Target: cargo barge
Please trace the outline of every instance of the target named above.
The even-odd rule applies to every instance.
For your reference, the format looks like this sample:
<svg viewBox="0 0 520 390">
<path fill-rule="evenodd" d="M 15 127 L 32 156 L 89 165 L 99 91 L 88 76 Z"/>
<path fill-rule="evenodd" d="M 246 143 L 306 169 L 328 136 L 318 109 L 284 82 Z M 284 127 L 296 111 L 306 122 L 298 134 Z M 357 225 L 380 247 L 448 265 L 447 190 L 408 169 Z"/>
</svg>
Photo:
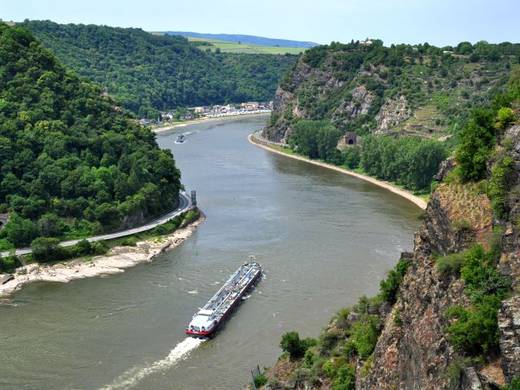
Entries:
<svg viewBox="0 0 520 390">
<path fill-rule="evenodd" d="M 242 265 L 226 282 L 219 290 L 193 317 L 191 321 L 186 328 L 185 334 L 195 337 L 211 337 L 219 327 L 228 317 L 231 312 L 240 302 L 247 291 L 255 285 L 262 275 L 262 268 L 257 262 L 250 262 Z"/>
</svg>

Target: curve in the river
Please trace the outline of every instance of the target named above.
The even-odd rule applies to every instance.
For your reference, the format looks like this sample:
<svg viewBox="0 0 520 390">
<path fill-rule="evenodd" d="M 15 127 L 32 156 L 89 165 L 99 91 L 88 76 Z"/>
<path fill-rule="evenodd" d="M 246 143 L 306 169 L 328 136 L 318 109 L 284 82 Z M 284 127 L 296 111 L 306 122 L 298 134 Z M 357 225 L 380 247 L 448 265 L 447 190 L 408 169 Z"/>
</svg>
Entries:
<svg viewBox="0 0 520 390">
<path fill-rule="evenodd" d="M 104 387 L 142 389 L 238 389 L 249 381 L 251 367 L 273 364 L 280 353 L 278 346 L 282 333 L 297 329 L 303 337 L 315 336 L 339 308 L 355 303 L 362 294 L 371 295 L 377 291 L 379 281 L 398 259 L 400 252 L 411 248 L 413 232 L 419 224 L 420 209 L 399 196 L 353 177 L 271 153 L 249 144 L 247 136 L 265 125 L 267 118 L 245 118 L 237 121 L 215 122 L 184 127 L 157 136 L 158 144 L 173 151 L 187 188 L 197 189 L 198 203 L 208 218 L 190 238 L 174 250 L 158 257 L 151 263 L 136 266 L 119 275 L 85 279 L 66 284 L 37 283 L 26 287 L 0 306 L 0 388 L 36 390 L 77 388 L 90 390 Z M 215 338 L 193 348 L 185 339 L 184 327 L 194 313 L 249 256 L 254 254 L 265 271 L 266 277 L 232 316 Z M 185 144 L 174 144 L 180 132 L 187 134 Z"/>
</svg>

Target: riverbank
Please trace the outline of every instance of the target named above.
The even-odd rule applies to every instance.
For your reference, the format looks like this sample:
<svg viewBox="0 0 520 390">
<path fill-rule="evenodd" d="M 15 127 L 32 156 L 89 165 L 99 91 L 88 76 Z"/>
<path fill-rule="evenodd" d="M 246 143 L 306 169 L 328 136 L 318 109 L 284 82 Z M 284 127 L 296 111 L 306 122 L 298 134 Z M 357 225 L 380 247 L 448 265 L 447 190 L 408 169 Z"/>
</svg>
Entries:
<svg viewBox="0 0 520 390">
<path fill-rule="evenodd" d="M 240 118 L 247 118 L 259 116 L 266 116 L 271 114 L 269 113 L 253 113 L 249 114 L 241 114 L 231 115 L 219 117 L 213 117 L 209 118 L 207 117 L 171 124 L 166 126 L 156 127 L 151 128 L 152 132 L 159 134 L 165 132 L 172 130 L 176 128 L 183 127 L 190 125 L 220 121 L 236 120 Z"/>
<path fill-rule="evenodd" d="M 296 154 L 292 154 L 283 150 L 281 146 L 272 144 L 268 141 L 258 137 L 253 133 L 248 136 L 249 142 L 256 146 L 274 153 L 322 167 L 336 171 L 371 183 L 394 193 L 404 198 L 413 203 L 421 209 L 425 210 L 427 205 L 426 201 L 410 192 L 401 188 L 389 182 L 381 180 L 365 175 L 331 164 L 320 161 L 310 159 L 306 157 Z"/>
<path fill-rule="evenodd" d="M 196 220 L 170 234 L 156 237 L 138 242 L 133 246 L 117 246 L 110 249 L 106 254 L 88 259 L 78 259 L 52 264 L 31 264 L 17 268 L 11 280 L 0 286 L 0 298 L 4 298 L 19 290 L 25 285 L 36 282 L 48 282 L 67 283 L 74 280 L 98 276 L 107 276 L 122 273 L 126 269 L 142 263 L 150 262 L 159 255 L 177 247 L 189 238 L 205 219 L 201 212 L 200 217 Z"/>
</svg>

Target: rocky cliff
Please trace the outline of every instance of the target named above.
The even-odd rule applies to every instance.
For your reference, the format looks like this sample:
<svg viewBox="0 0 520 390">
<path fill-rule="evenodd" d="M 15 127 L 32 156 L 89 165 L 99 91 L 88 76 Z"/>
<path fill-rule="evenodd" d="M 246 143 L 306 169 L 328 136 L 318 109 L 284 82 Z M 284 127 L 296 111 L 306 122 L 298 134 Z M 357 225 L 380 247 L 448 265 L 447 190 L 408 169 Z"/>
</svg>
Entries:
<svg viewBox="0 0 520 390">
<path fill-rule="evenodd" d="M 381 293 L 373 299 L 362 298 L 356 307 L 340 311 L 327 327 L 314 346 L 308 348 L 303 359 L 284 353 L 274 368 L 267 372 L 268 388 L 277 389 L 497 389 L 508 384 L 520 377 L 520 177 L 520 126 L 512 126 L 503 135 L 488 164 L 488 181 L 461 184 L 453 173 L 454 164 L 451 160 L 442 167 L 438 177 L 444 180 L 432 194 L 420 228 L 415 235 L 413 253 L 404 253 L 396 268 L 381 285 Z M 497 309 L 492 312 L 488 322 L 468 322 L 466 333 L 475 332 L 477 337 L 469 347 L 454 336 L 453 324 L 460 323 L 461 312 L 469 318 L 491 297 L 499 297 Z M 508 170 L 504 176 L 503 212 L 497 214 L 496 199 L 488 196 L 489 191 L 484 184 L 493 181 L 499 161 L 508 161 Z M 476 264 L 478 272 L 468 276 L 458 262 L 469 261 L 467 253 L 476 247 L 481 249 L 479 253 L 494 253 L 493 257 L 482 257 Z M 484 280 L 484 289 L 477 294 L 474 287 L 476 279 Z M 490 295 L 499 290 L 501 281 L 507 281 L 507 293 Z M 484 328 L 489 326 L 492 330 L 488 345 L 482 340 L 486 334 Z M 460 317 L 449 314 L 456 307 Z"/>
<path fill-rule="evenodd" d="M 485 101 L 490 93 L 503 85 L 512 60 L 510 56 L 500 52 L 499 46 L 487 45 L 488 49 L 498 50 L 497 56 L 472 56 L 438 48 L 428 45 L 403 45 L 384 47 L 380 41 L 354 42 L 346 45 L 335 43 L 310 49 L 302 55 L 292 71 L 285 76 L 276 92 L 271 122 L 264 132 L 265 137 L 276 142 L 287 142 L 296 121 L 303 119 L 328 119 L 340 130 L 365 134 L 369 132 L 410 134 L 431 137 L 441 137 L 446 135 L 449 128 L 473 105 Z"/>
</svg>

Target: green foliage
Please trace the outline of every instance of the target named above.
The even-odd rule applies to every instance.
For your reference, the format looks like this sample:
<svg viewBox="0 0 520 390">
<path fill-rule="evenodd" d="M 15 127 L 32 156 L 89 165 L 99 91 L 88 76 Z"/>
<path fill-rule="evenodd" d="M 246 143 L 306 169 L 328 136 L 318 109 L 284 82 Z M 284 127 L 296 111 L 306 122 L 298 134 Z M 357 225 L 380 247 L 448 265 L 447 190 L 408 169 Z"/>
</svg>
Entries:
<svg viewBox="0 0 520 390">
<path fill-rule="evenodd" d="M 500 129 L 504 129 L 513 122 L 515 121 L 516 117 L 514 111 L 509 107 L 502 107 L 498 110 L 497 117 L 497 121 L 496 126 Z"/>
<path fill-rule="evenodd" d="M 467 181 L 477 181 L 485 177 L 486 169 L 486 164 L 491 154 L 492 149 L 495 143 L 495 131 L 493 125 L 494 114 L 492 110 L 480 108 L 473 111 L 471 118 L 463 129 L 460 134 L 460 142 L 456 154 L 456 159 L 459 165 L 459 170 L 462 180 Z"/>
<path fill-rule="evenodd" d="M 283 127 L 290 121 L 291 111 L 286 109 L 296 101 L 306 120 L 329 120 L 342 131 L 354 131 L 359 135 L 365 135 L 376 127 L 376 118 L 383 104 L 390 99 L 406 98 L 407 108 L 416 114 L 421 108 L 435 107 L 435 115 L 427 115 L 424 121 L 415 117 L 390 129 L 397 132 L 404 130 L 412 133 L 421 132 L 429 136 L 432 129 L 457 132 L 459 127 L 467 118 L 469 110 L 487 100 L 505 85 L 509 68 L 520 55 L 520 44 L 507 43 L 496 45 L 486 43 L 472 44 L 465 41 L 447 54 L 444 49 L 425 44 L 421 45 L 392 45 L 386 48 L 380 40 L 369 44 L 353 41 L 344 45 L 337 42 L 312 48 L 303 53 L 295 68 L 282 79 L 281 87 L 295 96 L 273 114 L 273 121 Z M 359 108 L 363 103 L 354 92 L 361 86 L 367 89 L 373 97 L 368 111 L 361 114 Z M 339 81 L 326 83 L 324 77 Z M 352 110 L 345 107 L 355 107 L 354 115 Z"/>
<path fill-rule="evenodd" d="M 266 375 L 262 373 L 260 373 L 254 377 L 254 384 L 256 388 L 259 388 L 267 384 L 267 380 L 268 382 Z"/>
<path fill-rule="evenodd" d="M 55 238 L 39 237 L 32 241 L 31 246 L 32 251 L 32 255 L 35 260 L 39 262 L 44 262 L 60 260 L 64 257 L 64 252 L 63 248 L 59 246 L 59 240 Z"/>
<path fill-rule="evenodd" d="M 457 350 L 473 355 L 477 355 L 481 353 L 488 353 L 498 348 L 498 333 L 497 314 L 501 301 L 505 296 L 510 287 L 510 282 L 499 273 L 496 267 L 495 253 L 486 251 L 480 245 L 476 245 L 462 254 L 463 258 L 459 273 L 465 284 L 465 291 L 472 301 L 473 305 L 468 308 L 457 306 L 452 307 L 447 310 L 447 317 L 453 321 L 447 326 L 448 340 Z"/>
<path fill-rule="evenodd" d="M 14 255 L 4 257 L 0 257 L 0 273 L 7 273 L 14 272 L 16 268 L 22 265 L 18 258 Z"/>
<path fill-rule="evenodd" d="M 1 237 L 5 237 L 10 243 L 18 247 L 23 246 L 30 244 L 33 239 L 38 235 L 38 230 L 36 226 L 30 219 L 24 218 L 17 214 L 13 214 L 5 227 L 1 232 Z"/>
<path fill-rule="evenodd" d="M 514 171 L 514 162 L 512 158 L 506 155 L 507 156 L 501 156 L 492 167 L 491 176 L 488 183 L 487 190 L 495 215 L 500 219 L 504 217 L 506 213 L 506 198 L 509 188 L 509 184 L 511 181 L 511 176 Z"/>
<path fill-rule="evenodd" d="M 351 328 L 351 334 L 350 339 L 358 355 L 362 359 L 366 359 L 371 355 L 376 345 L 379 334 L 379 327 L 380 325 L 379 320 L 376 316 L 368 315 L 364 315 L 356 322 L 355 322 Z"/>
<path fill-rule="evenodd" d="M 359 167 L 361 159 L 361 147 L 356 145 L 357 146 L 351 146 L 345 149 L 342 153 L 342 159 L 345 165 L 350 169 L 355 169 Z"/>
<path fill-rule="evenodd" d="M 468 309 L 458 306 L 451 307 L 447 312 L 448 318 L 456 320 L 447 328 L 449 342 L 459 351 L 474 355 L 482 353 L 487 353 L 498 347 L 497 311 L 500 303 L 495 300 L 489 303 L 487 298 L 484 302 Z"/>
<path fill-rule="evenodd" d="M 237 54 L 221 53 L 220 48 L 213 53 L 200 50 L 197 45 L 180 36 L 159 36 L 134 28 L 118 28 L 90 25 L 58 24 L 48 21 L 27 21 L 21 24 L 28 29 L 64 63 L 83 76 L 100 84 L 126 108 L 143 117 L 156 118 L 159 111 L 181 106 L 195 106 L 254 100 L 266 101 L 271 99 L 282 76 L 292 65 L 298 57 L 289 55 L 251 54 Z"/>
<path fill-rule="evenodd" d="M 318 158 L 333 163 L 338 162 L 340 152 L 337 149 L 337 144 L 342 133 L 327 121 L 313 121 L 301 120 L 296 123 L 294 127 L 294 131 L 289 141 L 292 146 L 302 154 L 311 158 Z"/>
<path fill-rule="evenodd" d="M 332 384 L 332 390 L 354 390 L 356 381 L 355 370 L 353 366 L 347 364 L 338 368 L 335 378 Z"/>
<path fill-rule="evenodd" d="M 385 280 L 381 281 L 380 286 L 380 292 L 383 299 L 391 304 L 395 303 L 397 296 L 398 291 L 403 278 L 411 262 L 405 259 L 400 259 L 394 268 L 389 273 Z"/>
<path fill-rule="evenodd" d="M 465 259 L 463 253 L 455 253 L 443 257 L 437 258 L 436 261 L 437 270 L 444 276 L 453 275 L 457 277 L 460 275 L 460 269 L 461 269 Z"/>
<path fill-rule="evenodd" d="M 446 152 L 442 143 L 432 140 L 428 140 L 415 137 L 406 137 L 396 138 L 385 136 L 368 136 L 364 138 L 361 159 L 361 166 L 368 174 L 382 179 L 394 181 L 410 189 L 419 190 L 429 187 L 433 177 L 437 172 L 440 162 L 442 162 L 446 156 Z"/>
<path fill-rule="evenodd" d="M 510 282 L 501 275 L 496 266 L 496 261 L 492 252 L 486 252 L 481 245 L 475 245 L 464 253 L 464 263 L 461 269 L 461 276 L 465 283 L 466 291 L 473 302 L 477 302 L 487 296 L 491 296 L 504 297 L 510 286 Z"/>
<path fill-rule="evenodd" d="M 502 389 L 503 390 L 520 390 L 520 376 L 515 376 L 508 385 L 504 386 Z"/>
<path fill-rule="evenodd" d="M 152 133 L 136 124 L 134 120 L 116 108 L 113 101 L 102 95 L 102 90 L 69 72 L 24 29 L 0 24 L 0 161 L 0 209 L 8 209 L 11 213 L 10 221 L 0 234 L 0 239 L 6 239 L 17 247 L 28 245 L 37 236 L 70 238 L 89 235 L 120 227 L 124 216 L 138 216 L 151 217 L 173 207 L 177 202 L 180 185 L 180 174 L 176 167 L 171 152 L 159 149 Z"/>
<path fill-rule="evenodd" d="M 284 352 L 288 352 L 291 359 L 298 359 L 303 357 L 308 348 L 316 344 L 316 340 L 308 338 L 309 339 L 300 339 L 298 332 L 292 331 L 293 332 L 288 332 L 282 335 L 280 346 Z"/>
</svg>

